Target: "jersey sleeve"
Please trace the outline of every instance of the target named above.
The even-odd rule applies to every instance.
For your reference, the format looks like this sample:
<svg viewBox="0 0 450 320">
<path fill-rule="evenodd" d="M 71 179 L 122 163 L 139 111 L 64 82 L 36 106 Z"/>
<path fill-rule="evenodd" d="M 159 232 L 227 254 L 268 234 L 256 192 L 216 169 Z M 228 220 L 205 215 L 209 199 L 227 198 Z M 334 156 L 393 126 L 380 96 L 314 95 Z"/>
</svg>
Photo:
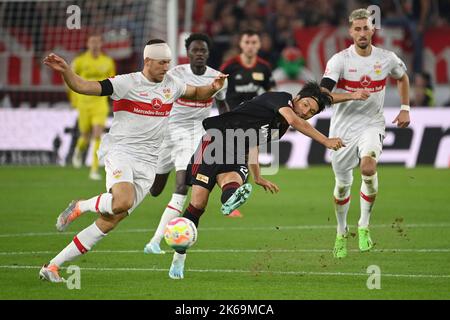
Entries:
<svg viewBox="0 0 450 320">
<path fill-rule="evenodd" d="M 134 82 L 130 74 L 126 74 L 122 75 L 118 75 L 109 79 L 111 83 L 113 88 L 113 92 L 111 96 L 112 100 L 119 100 L 123 98 L 129 91 L 133 86 Z"/>
<path fill-rule="evenodd" d="M 181 97 L 186 93 L 187 88 L 187 84 L 184 82 L 179 78 L 173 75 L 173 72 L 171 76 L 174 83 L 175 92 L 174 93 L 174 99 L 176 100 Z"/>
<path fill-rule="evenodd" d="M 389 74 L 392 77 L 396 79 L 400 79 L 405 73 L 407 69 L 406 65 L 404 63 L 396 54 L 392 52 L 391 63 L 390 65 L 391 67 Z"/>
<path fill-rule="evenodd" d="M 339 54 L 335 54 L 328 62 L 324 73 L 323 78 L 328 78 L 336 82 L 336 84 L 341 77 L 343 73 L 344 66 L 342 56 Z"/>
</svg>

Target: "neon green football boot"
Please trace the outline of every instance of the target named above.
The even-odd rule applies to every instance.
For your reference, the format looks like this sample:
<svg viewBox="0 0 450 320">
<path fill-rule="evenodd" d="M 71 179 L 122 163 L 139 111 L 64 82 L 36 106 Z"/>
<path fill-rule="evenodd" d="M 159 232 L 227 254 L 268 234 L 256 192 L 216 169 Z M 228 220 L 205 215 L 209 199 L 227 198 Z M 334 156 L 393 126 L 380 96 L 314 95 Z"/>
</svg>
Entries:
<svg viewBox="0 0 450 320">
<path fill-rule="evenodd" d="M 345 258 L 347 255 L 347 247 L 348 231 L 346 234 L 342 235 L 337 235 L 333 252 L 333 256 L 336 258 Z"/>
<path fill-rule="evenodd" d="M 369 251 L 373 246 L 373 243 L 370 236 L 370 232 L 368 228 L 366 227 L 358 227 L 359 244 L 359 248 L 361 252 Z"/>
</svg>

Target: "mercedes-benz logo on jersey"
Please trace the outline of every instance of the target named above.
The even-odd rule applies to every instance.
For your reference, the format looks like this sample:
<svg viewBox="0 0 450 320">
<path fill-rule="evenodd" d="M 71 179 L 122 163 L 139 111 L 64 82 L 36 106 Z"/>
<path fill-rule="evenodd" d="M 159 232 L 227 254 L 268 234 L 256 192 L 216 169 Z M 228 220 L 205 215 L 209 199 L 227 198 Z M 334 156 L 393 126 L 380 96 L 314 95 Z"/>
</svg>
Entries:
<svg viewBox="0 0 450 320">
<path fill-rule="evenodd" d="M 151 102 L 153 109 L 158 110 L 162 107 L 162 101 L 160 99 L 156 98 L 153 98 Z"/>
<path fill-rule="evenodd" d="M 372 80 L 368 75 L 363 75 L 360 79 L 360 83 L 363 87 L 367 87 L 371 84 Z"/>
</svg>

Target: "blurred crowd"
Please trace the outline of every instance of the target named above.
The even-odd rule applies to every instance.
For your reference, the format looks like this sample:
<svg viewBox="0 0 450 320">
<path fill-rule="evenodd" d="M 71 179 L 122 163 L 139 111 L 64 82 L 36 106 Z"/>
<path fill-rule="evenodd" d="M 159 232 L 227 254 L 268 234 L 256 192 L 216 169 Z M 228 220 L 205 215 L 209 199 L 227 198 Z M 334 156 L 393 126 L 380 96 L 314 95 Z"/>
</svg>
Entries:
<svg viewBox="0 0 450 320">
<path fill-rule="evenodd" d="M 315 26 L 348 26 L 347 16 L 353 9 L 377 4 L 381 10 L 381 26 L 399 27 L 404 29 L 407 43 L 412 52 L 412 59 L 409 69 L 413 74 L 413 84 L 417 89 L 416 102 L 423 105 L 433 105 L 434 101 L 432 96 L 433 88 L 432 81 L 423 69 L 423 34 L 428 28 L 438 26 L 450 26 L 450 0 L 336 0 L 197 0 L 192 31 L 204 32 L 212 37 L 214 46 L 210 59 L 210 65 L 216 68 L 220 66 L 222 62 L 239 53 L 238 35 L 241 30 L 251 29 L 260 33 L 262 44 L 259 56 L 270 62 L 274 69 L 283 65 L 293 54 L 302 66 L 306 65 L 301 52 L 293 53 L 293 48 L 298 48 L 294 34 L 296 28 Z M 183 18 L 183 7 L 178 17 Z M 180 26 L 184 26 L 181 20 Z"/>
<path fill-rule="evenodd" d="M 356 8 L 372 5 L 378 5 L 381 10 L 383 25 L 403 27 L 407 33 L 414 51 L 414 59 L 413 66 L 414 72 L 422 72 L 422 36 L 424 31 L 431 26 L 450 25 L 450 0 L 373 0 L 367 1 L 357 0 L 226 0 L 197 0 L 193 31 L 204 32 L 210 35 L 214 41 L 214 51 L 210 61 L 213 67 L 217 67 L 230 56 L 234 55 L 239 51 L 237 35 L 241 30 L 252 29 L 261 33 L 262 45 L 260 56 L 270 62 L 273 66 L 277 65 L 284 48 L 296 45 L 293 32 L 297 27 L 320 26 L 330 25 L 334 26 L 347 25 L 347 17 L 349 12 Z M 183 17 L 182 11 L 179 18 Z"/>
</svg>

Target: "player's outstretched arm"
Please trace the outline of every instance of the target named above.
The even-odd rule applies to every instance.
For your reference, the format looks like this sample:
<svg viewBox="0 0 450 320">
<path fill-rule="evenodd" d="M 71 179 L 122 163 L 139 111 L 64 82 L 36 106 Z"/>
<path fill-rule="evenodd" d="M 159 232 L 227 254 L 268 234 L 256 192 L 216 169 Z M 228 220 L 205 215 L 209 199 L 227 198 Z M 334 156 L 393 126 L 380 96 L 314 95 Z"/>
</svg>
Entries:
<svg viewBox="0 0 450 320">
<path fill-rule="evenodd" d="M 224 86 L 225 81 L 229 74 L 219 74 L 210 85 L 204 86 L 192 86 L 188 85 L 185 94 L 181 97 L 184 98 L 194 100 L 205 100 L 210 98 Z"/>
<path fill-rule="evenodd" d="M 332 96 L 333 99 L 332 104 L 339 103 L 354 100 L 358 100 L 362 101 L 367 100 L 370 96 L 370 92 L 366 90 L 359 90 L 354 92 L 348 93 L 338 93 L 332 92 L 332 91 L 336 84 L 336 81 L 327 77 L 323 77 L 320 83 L 320 84 L 322 91 L 326 92 Z"/>
<path fill-rule="evenodd" d="M 291 126 L 301 133 L 313 139 L 322 144 L 326 147 L 330 149 L 337 150 L 345 146 L 340 138 L 329 138 L 324 135 L 312 126 L 305 120 L 296 115 L 293 110 L 289 107 L 283 107 L 279 109 L 279 113 L 284 117 L 290 126 Z"/>
<path fill-rule="evenodd" d="M 368 99 L 370 96 L 370 92 L 366 90 L 360 90 L 350 93 L 339 93 L 331 92 L 327 89 L 322 87 L 322 90 L 329 93 L 332 97 L 333 99 L 332 104 L 344 102 L 354 100 L 364 101 Z"/>
<path fill-rule="evenodd" d="M 253 177 L 254 181 L 257 185 L 259 185 L 265 189 L 265 191 L 270 191 L 271 193 L 275 193 L 279 192 L 279 187 L 275 184 L 263 178 L 261 175 L 258 157 L 259 157 L 259 151 L 257 146 L 255 147 L 250 148 L 249 152 L 249 156 L 248 163 L 250 172 Z"/>
<path fill-rule="evenodd" d="M 410 118 L 409 111 L 410 107 L 409 94 L 409 76 L 405 73 L 401 78 L 397 80 L 397 84 L 400 97 L 401 101 L 401 109 L 399 113 L 392 123 L 397 123 L 397 126 L 401 128 L 405 128 L 409 126 L 410 122 Z"/>
<path fill-rule="evenodd" d="M 101 96 L 101 84 L 97 81 L 88 81 L 83 79 L 72 71 L 72 70 L 65 60 L 55 54 L 51 53 L 46 57 L 44 58 L 43 63 L 52 69 L 56 71 L 61 73 L 67 85 L 74 91 L 81 94 L 92 95 Z"/>
</svg>

